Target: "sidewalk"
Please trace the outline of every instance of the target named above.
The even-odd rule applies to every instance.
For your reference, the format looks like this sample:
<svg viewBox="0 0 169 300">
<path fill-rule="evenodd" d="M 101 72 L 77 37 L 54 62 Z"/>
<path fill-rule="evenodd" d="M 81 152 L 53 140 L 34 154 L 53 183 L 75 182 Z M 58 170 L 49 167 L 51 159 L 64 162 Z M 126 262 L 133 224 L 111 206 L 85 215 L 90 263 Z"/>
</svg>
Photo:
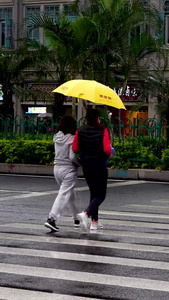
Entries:
<svg viewBox="0 0 169 300">
<path fill-rule="evenodd" d="M 151 180 L 165 182 L 169 182 L 169 171 L 164 171 L 144 169 L 130 169 L 126 170 L 108 169 L 108 177 L 111 179 L 135 180 Z M 44 175 L 53 176 L 53 166 L 35 165 L 12 164 L 0 163 L 0 173 L 11 174 L 16 174 L 37 175 Z M 78 168 L 78 177 L 83 177 L 83 175 L 82 168 Z"/>
</svg>

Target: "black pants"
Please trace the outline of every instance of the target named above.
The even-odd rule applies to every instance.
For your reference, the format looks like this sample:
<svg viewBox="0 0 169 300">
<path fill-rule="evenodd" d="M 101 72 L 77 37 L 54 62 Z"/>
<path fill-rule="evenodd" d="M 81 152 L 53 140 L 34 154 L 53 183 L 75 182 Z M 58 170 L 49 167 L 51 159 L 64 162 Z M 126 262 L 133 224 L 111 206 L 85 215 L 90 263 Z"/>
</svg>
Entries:
<svg viewBox="0 0 169 300">
<path fill-rule="evenodd" d="M 86 209 L 87 214 L 92 220 L 97 221 L 98 221 L 98 210 L 100 205 L 104 200 L 106 196 L 107 186 L 107 181 L 108 173 L 106 165 L 104 166 L 100 166 L 98 162 L 98 164 L 91 165 L 93 164 L 83 166 L 83 172 L 90 191 L 90 203 Z"/>
</svg>

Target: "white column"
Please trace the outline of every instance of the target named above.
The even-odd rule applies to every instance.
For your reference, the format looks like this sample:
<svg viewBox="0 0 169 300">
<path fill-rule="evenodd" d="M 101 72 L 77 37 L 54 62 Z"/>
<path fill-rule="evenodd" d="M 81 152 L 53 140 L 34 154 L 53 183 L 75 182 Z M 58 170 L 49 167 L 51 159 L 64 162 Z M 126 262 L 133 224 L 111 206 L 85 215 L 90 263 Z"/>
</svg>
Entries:
<svg viewBox="0 0 169 300">
<path fill-rule="evenodd" d="M 78 123 L 81 118 L 86 116 L 86 109 L 85 109 L 83 101 L 84 101 L 86 100 L 79 99 L 77 113 L 77 122 L 78 120 Z"/>
<path fill-rule="evenodd" d="M 160 120 L 160 116 L 161 117 L 159 113 L 157 111 L 155 105 L 156 107 L 157 102 L 157 98 L 152 96 L 149 96 L 148 103 L 148 117 L 151 118 L 155 118 L 159 120 Z"/>
<path fill-rule="evenodd" d="M 21 105 L 21 103 L 20 99 L 18 99 L 14 94 L 13 96 L 14 110 L 14 118 L 17 114 L 18 115 L 22 118 L 24 118 L 24 111 Z"/>
</svg>

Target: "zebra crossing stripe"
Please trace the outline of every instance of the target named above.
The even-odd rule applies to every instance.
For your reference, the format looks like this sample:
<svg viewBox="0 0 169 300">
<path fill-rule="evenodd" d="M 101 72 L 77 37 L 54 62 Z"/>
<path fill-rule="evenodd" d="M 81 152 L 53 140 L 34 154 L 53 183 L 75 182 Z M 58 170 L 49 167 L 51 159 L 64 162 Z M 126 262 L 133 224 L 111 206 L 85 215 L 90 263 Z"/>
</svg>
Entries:
<svg viewBox="0 0 169 300">
<path fill-rule="evenodd" d="M 147 181 L 135 181 L 129 180 L 131 181 L 125 181 L 114 183 L 107 183 L 107 187 L 109 187 L 107 188 L 112 187 L 125 186 L 132 185 L 147 184 Z"/>
<path fill-rule="evenodd" d="M 165 230 L 169 230 L 169 224 L 165 223 L 150 222 L 140 221 L 121 220 L 105 219 L 101 219 L 100 217 L 99 221 L 103 224 L 117 226 L 121 226 L 139 228 L 149 228 Z M 65 222 L 72 221 L 72 218 L 70 217 L 61 217 L 59 221 L 58 219 L 58 225 L 63 224 L 65 224 Z"/>
<path fill-rule="evenodd" d="M 104 219 L 100 219 L 100 222 L 103 224 L 117 226 L 133 227 L 142 228 L 149 228 L 165 230 L 169 230 L 169 224 L 163 223 L 159 223 L 139 221 L 138 222 L 134 221 L 126 220 L 116 220 Z M 42 225 L 34 224 L 16 223 L 9 223 L 11 224 L 6 224 L 0 225 L 0 227 L 5 227 L 22 228 L 41 229 L 42 229 Z M 72 221 L 72 218 L 70 217 L 61 217 L 58 221 L 58 226 L 61 225 L 66 225 L 67 222 Z M 72 230 L 73 226 L 69 229 Z M 108 230 L 105 231 L 108 233 Z"/>
<path fill-rule="evenodd" d="M 22 200 L 25 198 L 36 197 L 40 197 L 52 194 L 55 194 L 55 196 L 58 192 L 58 190 L 51 191 L 49 190 L 50 191 L 36 192 L 29 192 L 19 191 L 18 194 L 20 195 L 12 195 L 8 196 L 0 197 L 0 201 L 12 200 L 13 199 Z M 121 186 L 132 185 L 136 185 L 145 183 L 147 182 L 141 181 L 126 181 L 122 182 L 114 183 L 109 183 L 107 184 L 107 188 L 111 188 Z M 82 187 L 76 187 L 75 190 L 77 192 L 85 191 L 89 190 L 88 186 L 84 186 Z M 5 191 L 9 192 L 8 190 Z M 4 191 L 3 189 L 2 191 Z"/>
<path fill-rule="evenodd" d="M 115 236 L 129 238 L 127 237 L 134 238 L 149 239 L 164 240 L 168 241 L 169 239 L 169 235 L 164 233 L 162 234 L 158 233 L 149 233 L 133 231 L 129 231 L 125 230 L 126 231 L 114 230 L 99 230 L 96 232 L 92 232 L 94 233 L 98 235 L 111 236 Z M 64 227 L 60 229 L 60 232 L 74 232 L 74 229 L 69 227 L 63 226 Z M 30 229 L 37 229 L 37 224 L 36 226 L 32 225 L 31 224 Z M 22 224 L 18 224 L 18 226 L 12 226 L 16 228 L 19 226 L 20 228 Z M 82 234 L 83 232 L 81 228 L 78 232 Z M 2 235 L 2 237 L 5 236 L 5 233 L 1 233 L 0 236 Z M 38 229 L 42 230 L 42 226 L 40 224 L 40 227 Z M 27 224 L 25 228 L 29 228 L 29 224 L 28 226 Z M 93 233 L 91 232 L 90 232 L 91 235 Z M 11 234 L 11 235 L 12 238 L 13 234 Z M 5 227 L 7 226 L 3 226 L 1 227 Z M 10 234 L 8 234 L 9 237 L 10 235 Z M 8 227 L 10 227 L 9 225 Z M 7 238 L 7 234 L 6 237 Z M 126 225 L 127 227 L 127 224 Z"/>
<path fill-rule="evenodd" d="M 145 205 L 131 204 L 127 204 L 129 205 L 125 205 L 122 207 L 128 208 L 132 209 L 130 208 L 146 209 L 146 210 L 148 209 L 163 210 L 169 210 L 169 206 L 165 206 L 153 205 Z"/>
<path fill-rule="evenodd" d="M 167 262 L 155 261 L 147 260 L 133 259 L 127 258 L 111 257 L 107 256 L 95 255 L 84 254 L 55 251 L 39 250 L 19 248 L 5 247 L 0 247 L 0 254 L 11 255 L 28 256 L 35 257 L 50 258 L 55 259 L 70 260 L 77 261 L 90 262 L 102 264 L 108 264 L 125 266 L 141 268 L 146 268 L 162 270 L 169 270 L 169 263 Z"/>
<path fill-rule="evenodd" d="M 157 291 L 169 292 L 169 282 L 167 281 L 155 280 L 151 280 L 139 278 L 131 277 L 117 276 L 101 274 L 96 273 L 84 272 L 66 270 L 58 269 L 54 269 L 48 268 L 46 271 L 46 268 L 19 265 L 7 264 L 0 263 L 0 269 L 2 273 L 14 274 L 25 276 L 29 276 L 45 278 L 56 279 L 71 281 L 87 283 L 99 284 L 111 286 L 115 286 L 132 288 Z M 14 270 L 17 270 L 15 274 Z"/>
<path fill-rule="evenodd" d="M 110 210 L 112 211 L 106 210 L 99 210 L 99 215 L 105 215 L 116 216 L 133 217 L 137 217 L 150 218 L 165 219 L 169 219 L 169 215 L 162 214 L 158 213 L 157 214 L 147 213 L 134 212 L 122 211 L 124 212 L 120 211 L 114 211 Z"/>
<path fill-rule="evenodd" d="M 135 251 L 149 252 L 164 253 L 168 254 L 169 252 L 169 247 L 159 246 L 144 245 L 114 242 L 101 241 L 84 239 L 79 239 L 61 238 L 60 236 L 58 240 L 58 238 L 50 237 L 39 236 L 29 235 L 11 234 L 7 233 L 0 233 L 0 237 L 1 239 L 12 240 L 20 242 L 30 242 L 49 243 L 56 244 L 80 246 L 93 247 L 98 247 L 114 249 L 126 250 Z"/>
<path fill-rule="evenodd" d="M 3 297 L 3 300 L 100 300 L 96 298 L 81 297 L 68 295 L 59 294 L 56 294 L 44 292 L 40 292 L 27 290 L 10 288 L 2 287 L 0 287 L 0 297 Z"/>
</svg>

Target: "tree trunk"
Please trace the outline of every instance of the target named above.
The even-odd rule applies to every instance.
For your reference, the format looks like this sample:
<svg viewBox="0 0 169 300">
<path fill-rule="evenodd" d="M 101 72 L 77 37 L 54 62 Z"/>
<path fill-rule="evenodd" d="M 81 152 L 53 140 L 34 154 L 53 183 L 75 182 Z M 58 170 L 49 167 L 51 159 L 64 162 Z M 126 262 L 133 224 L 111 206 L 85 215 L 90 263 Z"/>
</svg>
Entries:
<svg viewBox="0 0 169 300">
<path fill-rule="evenodd" d="M 65 109 L 63 104 L 64 104 L 66 97 L 63 95 L 59 93 L 54 93 L 54 97 L 53 112 L 53 118 L 54 120 L 58 120 L 59 117 L 63 117 L 65 113 Z"/>
<path fill-rule="evenodd" d="M 2 114 L 5 118 L 8 114 L 9 115 L 12 117 L 13 120 L 14 116 L 14 110 L 12 98 L 12 91 L 6 92 L 3 91 L 3 99 L 2 110 Z"/>
<path fill-rule="evenodd" d="M 72 115 L 76 120 L 76 99 L 74 96 L 72 99 Z"/>
</svg>

